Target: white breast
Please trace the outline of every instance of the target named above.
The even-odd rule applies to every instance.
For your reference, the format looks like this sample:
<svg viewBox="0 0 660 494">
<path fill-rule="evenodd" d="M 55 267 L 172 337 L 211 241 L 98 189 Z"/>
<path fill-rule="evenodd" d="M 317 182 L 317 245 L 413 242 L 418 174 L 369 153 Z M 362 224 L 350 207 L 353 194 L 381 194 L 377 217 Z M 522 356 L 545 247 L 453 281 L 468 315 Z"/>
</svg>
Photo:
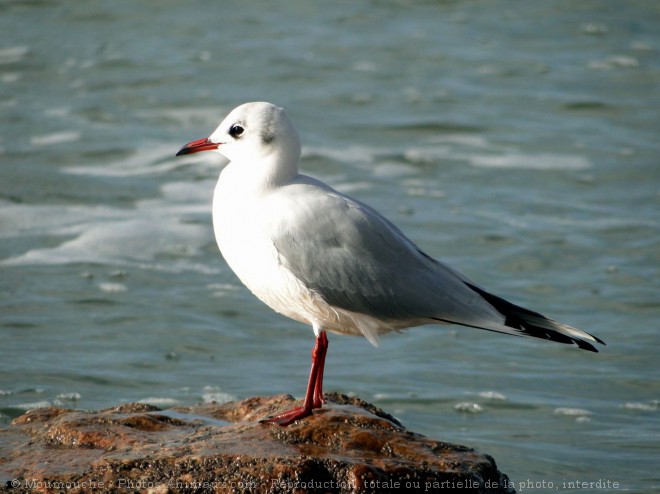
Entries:
<svg viewBox="0 0 660 494">
<path fill-rule="evenodd" d="M 225 260 L 242 282 L 260 299 L 274 310 L 294 319 L 310 324 L 314 324 L 312 313 L 313 296 L 290 272 L 282 263 L 270 237 L 272 226 L 266 218 L 273 218 L 272 214 L 264 214 L 268 201 L 268 196 L 253 194 L 248 190 L 232 187 L 230 181 L 221 177 L 215 189 L 213 205 L 213 219 L 216 241 Z"/>
</svg>

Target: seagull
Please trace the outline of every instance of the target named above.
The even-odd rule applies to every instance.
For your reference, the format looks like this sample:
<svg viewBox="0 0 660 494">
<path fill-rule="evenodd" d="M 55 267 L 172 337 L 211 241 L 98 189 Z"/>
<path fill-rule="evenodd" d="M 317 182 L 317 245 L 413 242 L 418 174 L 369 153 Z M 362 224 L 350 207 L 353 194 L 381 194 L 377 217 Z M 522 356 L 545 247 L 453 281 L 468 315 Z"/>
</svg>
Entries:
<svg viewBox="0 0 660 494">
<path fill-rule="evenodd" d="M 214 193 L 212 210 L 215 237 L 223 257 L 241 281 L 253 294 L 276 312 L 311 326 L 316 337 L 306 394 L 302 405 L 269 418 L 264 421 L 285 426 L 310 415 L 324 404 L 322 385 L 328 341 L 326 332 L 362 336 L 376 346 L 379 335 L 425 324 L 449 324 L 576 345 L 581 349 L 598 352 L 593 343 L 605 344 L 599 338 L 494 295 L 451 267 L 429 256 L 390 221 L 367 204 L 339 192 L 323 182 L 299 172 L 301 145 L 298 133 L 283 109 L 267 102 L 250 102 L 235 108 L 209 137 L 189 142 L 178 151 L 177 156 L 207 151 L 218 151 L 229 161 L 220 174 Z"/>
</svg>

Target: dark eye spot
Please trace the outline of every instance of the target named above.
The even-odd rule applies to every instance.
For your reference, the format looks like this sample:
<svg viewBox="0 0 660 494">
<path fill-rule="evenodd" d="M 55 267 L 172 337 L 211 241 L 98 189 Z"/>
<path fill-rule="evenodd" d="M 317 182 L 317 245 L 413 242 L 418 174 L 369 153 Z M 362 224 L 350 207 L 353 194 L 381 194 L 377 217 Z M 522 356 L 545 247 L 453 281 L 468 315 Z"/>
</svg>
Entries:
<svg viewBox="0 0 660 494">
<path fill-rule="evenodd" d="M 269 144 L 273 141 L 275 136 L 272 133 L 264 132 L 261 136 L 264 144 Z"/>
<path fill-rule="evenodd" d="M 241 125 L 237 124 L 235 124 L 230 127 L 229 134 L 231 136 L 234 138 L 238 138 L 244 133 L 244 129 Z"/>
</svg>

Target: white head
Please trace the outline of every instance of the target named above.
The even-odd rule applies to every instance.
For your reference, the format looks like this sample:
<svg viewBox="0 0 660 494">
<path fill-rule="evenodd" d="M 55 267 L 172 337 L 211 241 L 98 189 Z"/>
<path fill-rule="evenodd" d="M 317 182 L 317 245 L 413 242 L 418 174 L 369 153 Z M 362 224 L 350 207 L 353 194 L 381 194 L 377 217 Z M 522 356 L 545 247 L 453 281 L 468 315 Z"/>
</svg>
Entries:
<svg viewBox="0 0 660 494">
<path fill-rule="evenodd" d="M 178 151 L 177 156 L 211 150 L 216 150 L 228 158 L 231 162 L 241 166 L 262 167 L 261 173 L 284 175 L 297 173 L 301 149 L 299 136 L 283 109 L 266 102 L 253 102 L 241 105 L 232 111 L 209 137 L 188 143 Z"/>
</svg>

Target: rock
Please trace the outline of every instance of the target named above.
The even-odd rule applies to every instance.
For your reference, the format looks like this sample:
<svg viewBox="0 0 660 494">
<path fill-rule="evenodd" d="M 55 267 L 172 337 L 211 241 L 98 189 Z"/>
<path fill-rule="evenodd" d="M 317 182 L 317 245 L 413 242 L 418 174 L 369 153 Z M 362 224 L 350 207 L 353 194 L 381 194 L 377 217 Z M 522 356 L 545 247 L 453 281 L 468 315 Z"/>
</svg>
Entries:
<svg viewBox="0 0 660 494">
<path fill-rule="evenodd" d="M 0 489 L 7 492 L 143 492 L 150 493 L 219 492 L 353 492 L 358 493 L 412 490 L 440 491 L 452 487 L 466 493 L 514 492 L 508 478 L 498 471 L 492 458 L 468 448 L 436 441 L 407 430 L 392 416 L 361 400 L 337 394 L 326 394 L 327 404 L 312 416 L 286 427 L 262 424 L 257 421 L 293 406 L 293 398 L 286 395 L 253 398 L 222 404 L 207 404 L 163 410 L 144 404 L 129 404 L 106 410 L 92 412 L 54 408 L 35 409 L 15 419 L 8 429 L 0 430 Z"/>
</svg>

